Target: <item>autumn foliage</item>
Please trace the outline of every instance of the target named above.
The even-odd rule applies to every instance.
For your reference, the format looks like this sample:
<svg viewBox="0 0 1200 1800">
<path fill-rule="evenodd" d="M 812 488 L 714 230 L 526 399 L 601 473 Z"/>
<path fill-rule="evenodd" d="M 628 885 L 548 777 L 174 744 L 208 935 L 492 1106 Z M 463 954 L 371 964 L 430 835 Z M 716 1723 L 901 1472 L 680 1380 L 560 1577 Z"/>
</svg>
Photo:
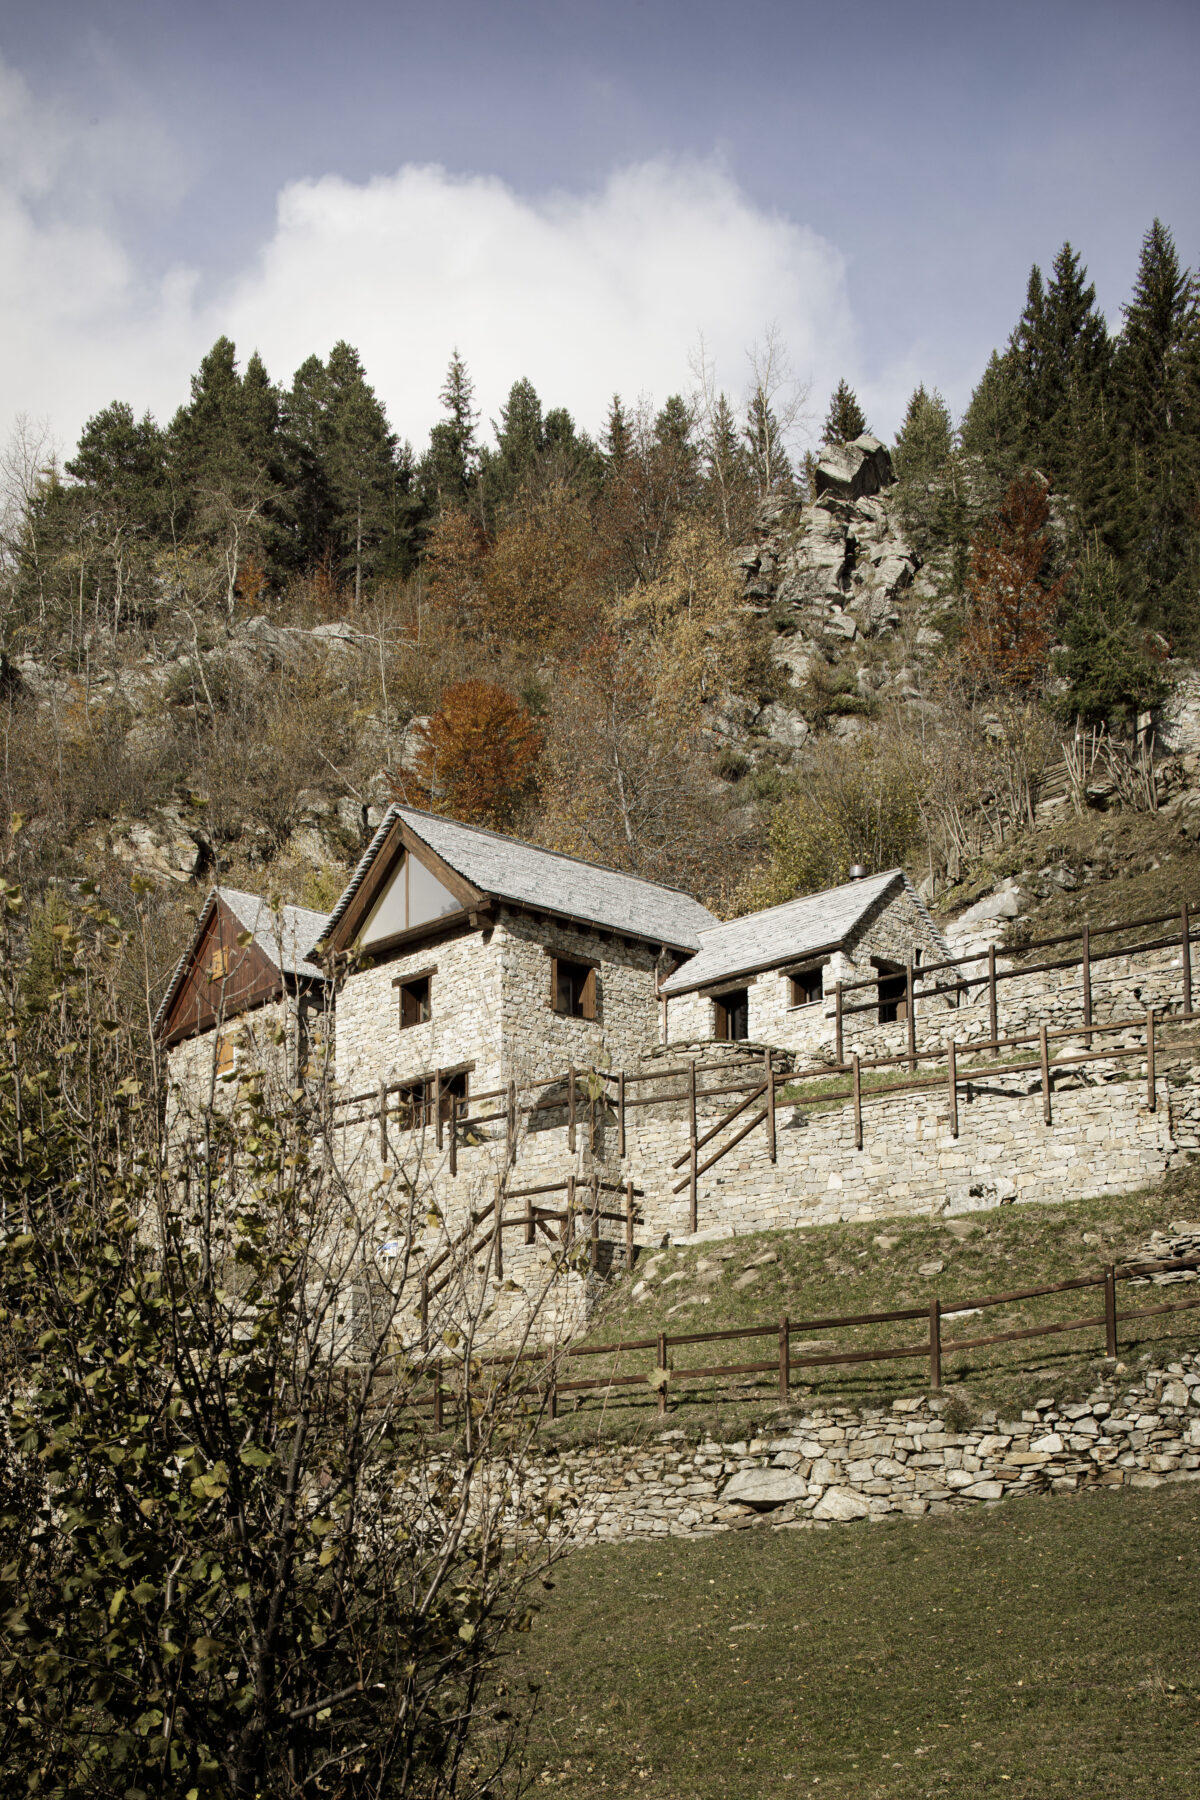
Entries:
<svg viewBox="0 0 1200 1800">
<path fill-rule="evenodd" d="M 421 730 L 414 774 L 399 785 L 401 796 L 430 810 L 467 822 L 499 829 L 511 829 L 534 789 L 543 740 L 526 708 L 502 687 L 475 678 L 446 687 L 440 707 Z"/>
<path fill-rule="evenodd" d="M 961 650 L 966 664 L 976 675 L 1001 688 L 1028 690 L 1044 676 L 1056 617 L 1067 585 L 1069 571 L 1051 580 L 1050 569 L 1052 547 L 1047 531 L 1049 516 L 1048 485 L 1040 475 L 1027 471 L 1013 480 L 993 521 L 972 542 L 968 594 L 969 616 Z"/>
</svg>

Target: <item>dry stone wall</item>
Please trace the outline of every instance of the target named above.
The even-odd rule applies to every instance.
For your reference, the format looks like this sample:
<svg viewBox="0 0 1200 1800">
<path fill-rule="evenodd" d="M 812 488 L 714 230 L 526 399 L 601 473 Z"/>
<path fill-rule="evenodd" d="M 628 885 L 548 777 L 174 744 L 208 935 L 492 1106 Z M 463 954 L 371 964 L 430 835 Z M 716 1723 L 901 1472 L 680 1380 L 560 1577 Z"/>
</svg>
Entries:
<svg viewBox="0 0 1200 1800">
<path fill-rule="evenodd" d="M 344 1093 L 374 1089 L 382 1081 L 399 1081 L 428 1076 L 436 1070 L 471 1065 L 470 1087 L 483 1092 L 498 1085 L 502 1078 L 501 1052 L 503 1009 L 502 986 L 503 958 L 499 935 L 470 931 L 398 956 L 380 958 L 374 965 L 357 970 L 346 979 L 337 1001 L 337 1075 Z M 427 1022 L 401 1029 L 398 982 L 431 971 L 431 1017 Z"/>
<path fill-rule="evenodd" d="M 1173 1481 L 1200 1481 L 1200 1355 L 1185 1355 L 1123 1387 L 1106 1380 L 1078 1405 L 1046 1400 L 1012 1420 L 986 1412 L 977 1428 L 949 1429 L 942 1398 L 918 1397 L 896 1401 L 889 1410 L 810 1409 L 773 1422 L 770 1434 L 730 1444 L 689 1442 L 683 1430 L 666 1430 L 649 1444 L 564 1450 L 532 1472 L 534 1486 L 563 1508 L 562 1530 L 599 1540 L 706 1535 L 757 1525 L 809 1530 L 852 1521 L 941 1514 L 1014 1496 L 1073 1492 L 1100 1486 L 1151 1488 Z"/>
</svg>

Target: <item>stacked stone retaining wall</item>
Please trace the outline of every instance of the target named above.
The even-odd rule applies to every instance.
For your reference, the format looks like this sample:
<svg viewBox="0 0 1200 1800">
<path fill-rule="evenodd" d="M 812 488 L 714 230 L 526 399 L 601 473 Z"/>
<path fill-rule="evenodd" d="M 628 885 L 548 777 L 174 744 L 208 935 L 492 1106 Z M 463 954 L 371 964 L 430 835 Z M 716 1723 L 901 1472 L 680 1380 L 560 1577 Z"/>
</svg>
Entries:
<svg viewBox="0 0 1200 1800">
<path fill-rule="evenodd" d="M 683 1430 L 668 1430 L 647 1444 L 567 1449 L 544 1458 L 529 1476 L 536 1489 L 563 1508 L 563 1531 L 605 1541 L 668 1536 L 701 1536 L 760 1524 L 806 1530 L 852 1520 L 939 1514 L 1008 1497 L 1109 1486 L 1152 1488 L 1171 1481 L 1200 1481 L 1200 1355 L 1185 1354 L 1124 1387 L 1106 1380 L 1077 1405 L 1045 1400 L 1011 1420 L 986 1412 L 976 1427 L 956 1430 L 947 1425 L 945 1400 L 925 1397 L 898 1400 L 888 1410 L 855 1410 L 834 1406 L 801 1410 L 773 1423 L 768 1434 L 734 1443 L 689 1443 Z"/>
</svg>

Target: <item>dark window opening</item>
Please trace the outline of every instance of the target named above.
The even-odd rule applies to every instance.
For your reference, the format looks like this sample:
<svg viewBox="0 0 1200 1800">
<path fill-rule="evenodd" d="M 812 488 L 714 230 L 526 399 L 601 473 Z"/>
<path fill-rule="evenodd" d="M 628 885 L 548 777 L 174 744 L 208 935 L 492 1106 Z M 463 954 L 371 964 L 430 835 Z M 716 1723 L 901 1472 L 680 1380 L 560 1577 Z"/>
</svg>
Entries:
<svg viewBox="0 0 1200 1800">
<path fill-rule="evenodd" d="M 748 989 L 742 988 L 714 998 L 714 1038 L 728 1042 L 748 1039 Z"/>
<path fill-rule="evenodd" d="M 893 965 L 880 964 L 879 969 L 878 992 L 878 1020 L 882 1023 L 905 1021 L 907 1017 L 907 974 Z"/>
<path fill-rule="evenodd" d="M 823 975 L 821 966 L 813 969 L 802 971 L 790 977 L 790 1006 L 795 1007 L 813 1003 L 823 998 Z"/>
<path fill-rule="evenodd" d="M 596 969 L 588 964 L 553 958 L 551 962 L 551 1001 L 553 1010 L 560 1015 L 591 1020 L 596 1018 Z"/>
<path fill-rule="evenodd" d="M 415 1130 L 432 1127 L 435 1122 L 435 1104 L 444 1122 L 449 1120 L 453 1101 L 468 1099 L 468 1071 L 461 1070 L 453 1074 L 442 1075 L 439 1082 L 433 1077 L 402 1084 L 398 1090 L 396 1103 L 398 1127 L 402 1130 Z"/>
<path fill-rule="evenodd" d="M 402 1029 L 428 1022 L 431 1016 L 431 977 L 427 975 L 400 983 L 400 1025 Z"/>
</svg>

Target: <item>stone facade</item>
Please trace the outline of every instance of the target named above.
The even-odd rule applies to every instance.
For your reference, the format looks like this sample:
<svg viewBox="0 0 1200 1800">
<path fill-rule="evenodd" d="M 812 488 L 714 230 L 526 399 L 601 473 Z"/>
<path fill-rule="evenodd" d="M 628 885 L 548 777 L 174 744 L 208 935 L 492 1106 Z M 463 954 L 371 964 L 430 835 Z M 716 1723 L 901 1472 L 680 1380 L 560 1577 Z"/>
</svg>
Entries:
<svg viewBox="0 0 1200 1800">
<path fill-rule="evenodd" d="M 669 1043 L 713 1040 L 715 1027 L 714 995 L 745 986 L 748 993 L 748 1039 L 808 1057 L 834 1046 L 835 1028 L 831 1001 L 837 982 L 868 978 L 875 959 L 903 968 L 910 956 L 927 963 L 944 961 L 947 949 L 927 915 L 906 888 L 878 901 L 842 949 L 824 957 L 792 960 L 783 970 L 771 970 L 747 977 L 734 977 L 702 991 L 671 996 L 667 1002 L 667 1035 Z M 790 976 L 799 969 L 819 966 L 822 974 L 824 1000 L 792 1005 Z M 938 999 L 934 1004 L 947 1008 L 950 1001 Z"/>
<path fill-rule="evenodd" d="M 986 1412 L 976 1429 L 948 1430 L 943 1399 L 921 1397 L 899 1400 L 889 1409 L 856 1411 L 832 1405 L 773 1421 L 769 1435 L 729 1444 L 708 1441 L 690 1445 L 684 1430 L 667 1430 L 649 1444 L 565 1450 L 531 1471 L 532 1485 L 563 1507 L 562 1532 L 608 1541 L 639 1537 L 702 1536 L 758 1524 L 808 1530 L 845 1522 L 947 1513 L 966 1506 L 1016 1496 L 1108 1486 L 1151 1488 L 1173 1481 L 1200 1481 L 1200 1355 L 1186 1355 L 1122 1389 L 1106 1380 L 1080 1404 L 1043 1403 L 1010 1421 Z"/>
</svg>

